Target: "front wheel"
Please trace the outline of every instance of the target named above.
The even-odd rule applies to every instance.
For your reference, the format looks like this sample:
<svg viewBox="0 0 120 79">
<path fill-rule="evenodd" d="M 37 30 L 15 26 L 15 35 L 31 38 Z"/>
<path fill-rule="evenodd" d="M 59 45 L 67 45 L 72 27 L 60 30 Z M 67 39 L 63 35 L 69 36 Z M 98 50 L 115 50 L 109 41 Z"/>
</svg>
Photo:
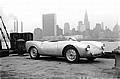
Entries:
<svg viewBox="0 0 120 79">
<path fill-rule="evenodd" d="M 66 58 L 68 62 L 73 63 L 75 63 L 79 61 L 79 55 L 77 50 L 73 47 L 68 47 L 65 52 L 65 58 Z"/>
<path fill-rule="evenodd" d="M 30 47 L 29 53 L 31 58 L 34 59 L 38 59 L 40 55 L 38 52 L 37 48 L 33 47 L 31 49 Z"/>
</svg>

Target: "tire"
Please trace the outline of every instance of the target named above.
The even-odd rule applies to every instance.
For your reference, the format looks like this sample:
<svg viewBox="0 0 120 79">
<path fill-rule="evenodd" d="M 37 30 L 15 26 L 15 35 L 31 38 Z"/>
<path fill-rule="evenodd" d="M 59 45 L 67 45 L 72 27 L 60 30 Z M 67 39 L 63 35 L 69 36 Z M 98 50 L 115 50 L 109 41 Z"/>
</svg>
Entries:
<svg viewBox="0 0 120 79">
<path fill-rule="evenodd" d="M 40 57 L 40 53 L 39 55 L 38 51 L 36 47 L 31 47 L 33 48 L 30 48 L 29 52 L 31 59 L 38 59 Z"/>
<path fill-rule="evenodd" d="M 64 54 L 65 52 L 65 57 L 68 62 L 71 63 L 77 63 L 79 60 L 79 55 L 77 50 L 73 47 L 69 47 L 65 50 Z"/>
<path fill-rule="evenodd" d="M 97 58 L 91 57 L 87 58 L 88 61 L 93 61 Z"/>
</svg>

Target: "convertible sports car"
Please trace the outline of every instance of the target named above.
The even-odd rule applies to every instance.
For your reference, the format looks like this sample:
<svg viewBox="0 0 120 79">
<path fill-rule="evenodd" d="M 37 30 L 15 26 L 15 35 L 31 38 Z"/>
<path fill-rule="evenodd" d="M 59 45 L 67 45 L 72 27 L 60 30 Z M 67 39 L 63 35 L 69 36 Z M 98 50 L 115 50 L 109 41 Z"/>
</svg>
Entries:
<svg viewBox="0 0 120 79">
<path fill-rule="evenodd" d="M 27 52 L 29 52 L 31 58 L 34 59 L 38 58 L 41 56 L 39 55 L 50 56 L 56 57 L 54 56 L 60 56 L 65 57 L 68 61 L 69 62 L 78 62 L 79 58 L 86 58 L 91 61 L 92 61 L 99 56 L 101 56 L 104 52 L 105 45 L 103 43 L 95 41 L 84 41 L 68 40 L 61 41 L 59 40 L 56 40 L 52 41 L 42 41 L 44 42 L 38 41 L 27 41 L 26 44 L 26 48 Z"/>
</svg>

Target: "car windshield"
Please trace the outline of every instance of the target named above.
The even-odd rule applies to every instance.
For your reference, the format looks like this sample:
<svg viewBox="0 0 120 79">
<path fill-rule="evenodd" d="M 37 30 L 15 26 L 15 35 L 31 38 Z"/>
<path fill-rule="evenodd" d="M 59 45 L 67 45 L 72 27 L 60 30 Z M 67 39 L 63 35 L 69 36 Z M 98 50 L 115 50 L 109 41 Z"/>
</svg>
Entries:
<svg viewBox="0 0 120 79">
<path fill-rule="evenodd" d="M 80 41 L 76 38 L 71 36 L 72 37 L 67 36 L 69 37 L 66 37 L 62 36 L 64 37 L 59 38 L 61 37 L 57 38 L 56 37 L 54 38 L 50 38 L 38 40 L 44 42 L 45 41 L 52 42 L 65 41 Z"/>
<path fill-rule="evenodd" d="M 73 41 L 77 41 L 77 39 L 75 38 L 70 37 L 69 39 L 68 37 L 68 40 Z"/>
<path fill-rule="evenodd" d="M 61 41 L 65 41 L 65 39 L 56 39 L 58 40 L 55 39 L 53 40 L 47 40 L 50 42 L 56 42 Z"/>
</svg>

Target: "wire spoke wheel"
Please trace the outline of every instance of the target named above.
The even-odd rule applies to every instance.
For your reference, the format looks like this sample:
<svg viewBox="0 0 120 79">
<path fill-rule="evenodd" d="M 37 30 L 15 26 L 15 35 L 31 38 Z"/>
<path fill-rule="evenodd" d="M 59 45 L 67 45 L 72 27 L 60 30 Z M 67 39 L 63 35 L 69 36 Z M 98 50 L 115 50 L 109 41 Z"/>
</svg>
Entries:
<svg viewBox="0 0 120 79">
<path fill-rule="evenodd" d="M 33 59 L 35 59 L 39 57 L 38 50 L 34 47 L 30 49 L 30 57 Z"/>
<path fill-rule="evenodd" d="M 71 49 L 70 49 L 66 52 L 66 56 L 69 61 L 74 61 L 76 58 L 76 54 L 75 50 Z"/>
<path fill-rule="evenodd" d="M 79 55 L 77 51 L 73 48 L 68 48 L 65 53 L 65 55 L 66 59 L 70 62 L 77 62 L 79 58 Z"/>
</svg>

